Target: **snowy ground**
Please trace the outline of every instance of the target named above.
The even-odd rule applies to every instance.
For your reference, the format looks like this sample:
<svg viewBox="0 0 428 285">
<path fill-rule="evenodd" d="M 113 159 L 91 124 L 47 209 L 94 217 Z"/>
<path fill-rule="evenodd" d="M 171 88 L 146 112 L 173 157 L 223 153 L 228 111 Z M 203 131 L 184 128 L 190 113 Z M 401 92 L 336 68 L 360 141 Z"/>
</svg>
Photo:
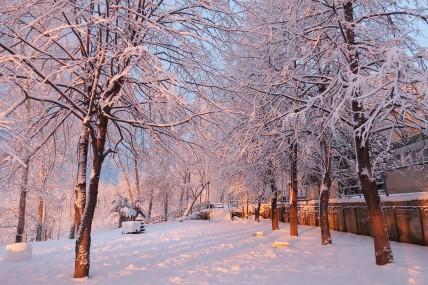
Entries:
<svg viewBox="0 0 428 285">
<path fill-rule="evenodd" d="M 0 284 L 120 284 L 307 284 L 371 284 L 428 284 L 428 247 L 392 242 L 395 263 L 380 267 L 374 264 L 373 244 L 371 238 L 346 233 L 332 232 L 334 245 L 320 246 L 320 229 L 303 225 L 299 227 L 299 237 L 289 238 L 288 224 L 280 223 L 281 231 L 270 231 L 270 221 L 266 220 L 259 223 L 248 221 L 220 222 L 196 221 L 172 222 L 146 226 L 146 233 L 139 235 L 122 235 L 119 230 L 95 233 L 93 237 L 92 261 L 89 280 L 72 281 L 74 250 L 74 241 L 66 240 L 33 243 L 33 260 L 11 263 L 3 262 L 5 251 L 0 248 Z M 289 241 L 290 247 L 273 248 L 274 241 Z M 263 231 L 265 235 L 260 237 L 251 236 L 255 231 Z"/>
</svg>

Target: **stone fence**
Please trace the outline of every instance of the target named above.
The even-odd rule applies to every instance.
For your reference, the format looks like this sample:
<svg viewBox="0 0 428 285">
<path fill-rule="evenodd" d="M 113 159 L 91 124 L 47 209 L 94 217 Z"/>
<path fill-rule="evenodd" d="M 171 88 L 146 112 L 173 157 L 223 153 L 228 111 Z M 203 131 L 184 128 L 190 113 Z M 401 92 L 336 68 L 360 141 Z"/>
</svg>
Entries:
<svg viewBox="0 0 428 285">
<path fill-rule="evenodd" d="M 383 208 L 387 223 L 390 240 L 400 242 L 428 246 L 428 200 L 413 200 L 411 201 L 389 202 L 383 202 Z M 329 205 L 329 224 L 331 230 L 351 233 L 361 235 L 371 236 L 371 228 L 367 210 L 364 202 L 346 203 L 333 203 Z M 319 226 L 319 204 L 300 204 L 298 211 L 298 223 L 304 225 Z M 279 208 L 280 221 L 284 222 L 289 222 L 289 206 L 286 204 Z"/>
</svg>

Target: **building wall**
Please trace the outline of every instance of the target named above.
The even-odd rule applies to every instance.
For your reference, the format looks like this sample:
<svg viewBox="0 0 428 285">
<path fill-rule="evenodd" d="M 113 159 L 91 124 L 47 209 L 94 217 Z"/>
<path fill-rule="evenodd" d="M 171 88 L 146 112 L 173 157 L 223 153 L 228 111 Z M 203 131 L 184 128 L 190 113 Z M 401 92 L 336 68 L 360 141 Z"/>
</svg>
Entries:
<svg viewBox="0 0 428 285">
<path fill-rule="evenodd" d="M 428 192 L 428 167 L 423 165 L 415 165 L 411 167 L 403 167 L 391 170 L 385 171 L 384 175 L 385 181 L 386 192 L 389 194 L 407 193 L 416 192 Z"/>
<path fill-rule="evenodd" d="M 318 184 L 315 184 L 306 186 L 305 187 L 304 191 L 306 191 L 306 200 L 318 200 L 320 195 L 320 191 L 319 186 Z M 331 186 L 330 193 L 330 199 L 334 198 L 338 198 L 340 197 L 339 190 L 339 185 L 338 181 L 333 181 Z"/>
</svg>

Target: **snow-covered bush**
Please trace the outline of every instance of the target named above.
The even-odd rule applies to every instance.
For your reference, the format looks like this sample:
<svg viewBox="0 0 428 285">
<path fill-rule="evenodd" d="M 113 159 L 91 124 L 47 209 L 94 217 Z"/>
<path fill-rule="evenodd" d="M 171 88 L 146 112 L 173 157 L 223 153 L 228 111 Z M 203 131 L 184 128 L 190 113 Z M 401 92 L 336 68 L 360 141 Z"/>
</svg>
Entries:
<svg viewBox="0 0 428 285">
<path fill-rule="evenodd" d="M 118 195 L 117 195 L 113 201 L 112 210 L 112 215 L 109 216 L 113 218 L 116 217 L 118 218 L 118 226 L 121 227 L 123 221 L 133 221 L 138 217 L 136 216 L 140 215 L 144 218 L 145 216 L 140 207 L 142 203 L 139 201 L 135 201 L 135 205 L 131 203 L 128 199 L 128 198 Z"/>
</svg>

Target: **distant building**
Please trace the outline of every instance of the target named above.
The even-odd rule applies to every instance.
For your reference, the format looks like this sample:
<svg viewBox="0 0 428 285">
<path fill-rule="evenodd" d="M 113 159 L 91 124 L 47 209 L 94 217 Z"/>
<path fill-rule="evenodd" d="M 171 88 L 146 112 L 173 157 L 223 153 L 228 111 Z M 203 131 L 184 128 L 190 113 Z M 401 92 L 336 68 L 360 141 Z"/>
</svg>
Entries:
<svg viewBox="0 0 428 285">
<path fill-rule="evenodd" d="M 410 166 L 419 164 L 428 163 L 428 136 L 422 134 L 418 134 L 402 140 L 396 142 L 392 144 L 392 150 L 394 157 L 394 163 L 393 168 L 406 166 Z"/>
<path fill-rule="evenodd" d="M 422 134 L 418 134 L 394 143 L 392 146 L 392 150 L 394 158 L 390 166 L 390 169 L 384 172 L 385 186 L 387 194 L 393 194 L 417 192 L 428 192 L 428 136 Z"/>
</svg>

